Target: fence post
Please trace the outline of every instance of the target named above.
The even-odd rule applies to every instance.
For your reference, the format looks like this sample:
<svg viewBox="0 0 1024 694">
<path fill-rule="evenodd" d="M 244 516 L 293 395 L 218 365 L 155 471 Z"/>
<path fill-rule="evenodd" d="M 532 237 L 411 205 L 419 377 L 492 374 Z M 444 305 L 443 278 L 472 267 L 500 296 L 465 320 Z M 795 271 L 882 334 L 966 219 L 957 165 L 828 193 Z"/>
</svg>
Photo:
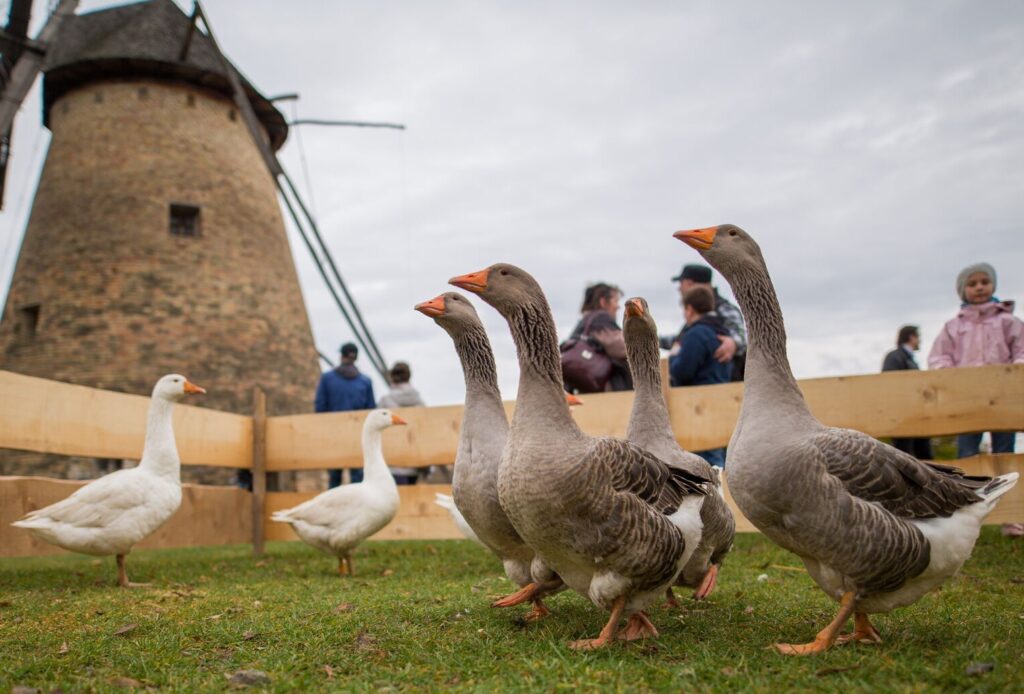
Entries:
<svg viewBox="0 0 1024 694">
<path fill-rule="evenodd" d="M 252 493 L 252 528 L 253 536 L 252 540 L 254 555 L 261 556 L 264 552 L 264 519 L 266 488 L 266 397 L 264 392 L 260 387 L 256 386 L 253 391 L 253 430 Z"/>
<path fill-rule="evenodd" d="M 668 358 L 662 358 L 659 362 L 659 368 L 661 377 L 662 389 L 662 393 L 671 422 L 670 386 L 669 362 Z"/>
</svg>

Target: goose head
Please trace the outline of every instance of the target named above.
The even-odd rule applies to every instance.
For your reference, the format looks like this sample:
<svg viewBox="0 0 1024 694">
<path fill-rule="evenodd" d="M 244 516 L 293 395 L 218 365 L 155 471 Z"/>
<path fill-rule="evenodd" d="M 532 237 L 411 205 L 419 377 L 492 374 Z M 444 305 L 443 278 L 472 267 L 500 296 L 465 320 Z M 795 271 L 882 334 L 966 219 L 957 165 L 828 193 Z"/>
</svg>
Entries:
<svg viewBox="0 0 1024 694">
<path fill-rule="evenodd" d="M 626 340 L 638 339 L 657 335 L 657 326 L 649 310 L 648 304 L 643 297 L 632 297 L 625 302 L 623 329 Z"/>
<path fill-rule="evenodd" d="M 185 395 L 192 394 L 205 394 L 207 390 L 194 384 L 182 375 L 176 374 L 170 374 L 162 377 L 156 384 L 152 392 L 152 398 L 159 398 L 173 402 L 180 401 Z"/>
<path fill-rule="evenodd" d="M 718 270 L 726 277 L 733 276 L 742 270 L 765 265 L 759 246 L 748 233 L 735 225 L 724 224 L 711 227 L 675 232 L 673 236 L 695 249 L 702 255 L 707 262 Z"/>
<path fill-rule="evenodd" d="M 476 294 L 504 315 L 508 316 L 515 307 L 534 302 L 543 292 L 534 278 L 527 272 L 513 265 L 505 263 L 497 263 L 483 270 L 451 278 L 448 283 Z"/>
<path fill-rule="evenodd" d="M 367 416 L 364 425 L 365 430 L 382 431 L 394 425 L 406 425 L 409 423 L 399 416 L 386 409 L 378 409 L 370 412 Z"/>
<path fill-rule="evenodd" d="M 417 304 L 414 309 L 430 317 L 453 337 L 463 334 L 474 328 L 481 326 L 481 321 L 475 309 L 466 296 L 456 292 L 446 292 L 428 301 Z"/>
</svg>

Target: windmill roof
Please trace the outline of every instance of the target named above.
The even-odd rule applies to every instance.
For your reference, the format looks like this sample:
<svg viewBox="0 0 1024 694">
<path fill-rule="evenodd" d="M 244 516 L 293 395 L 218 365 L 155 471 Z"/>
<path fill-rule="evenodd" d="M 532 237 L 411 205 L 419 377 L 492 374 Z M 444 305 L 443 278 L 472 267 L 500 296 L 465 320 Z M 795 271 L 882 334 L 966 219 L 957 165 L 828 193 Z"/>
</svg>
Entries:
<svg viewBox="0 0 1024 694">
<path fill-rule="evenodd" d="M 67 17 L 64 21 L 57 39 L 47 54 L 44 67 L 43 122 L 48 126 L 50 107 L 66 92 L 86 82 L 105 79 L 143 77 L 190 83 L 230 96 L 232 92 L 225 69 L 210 38 L 196 26 L 186 59 L 178 60 L 192 20 L 171 0 L 149 0 Z M 281 113 L 239 72 L 243 86 L 259 120 L 267 131 L 273 148 L 280 148 L 287 136 L 287 124 Z"/>
</svg>

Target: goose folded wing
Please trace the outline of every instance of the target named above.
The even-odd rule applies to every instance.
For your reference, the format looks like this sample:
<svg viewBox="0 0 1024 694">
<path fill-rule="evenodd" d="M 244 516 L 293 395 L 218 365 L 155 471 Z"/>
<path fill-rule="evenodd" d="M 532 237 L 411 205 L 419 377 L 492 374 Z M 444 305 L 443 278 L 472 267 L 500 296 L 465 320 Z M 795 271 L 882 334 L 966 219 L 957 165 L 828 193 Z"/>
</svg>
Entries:
<svg viewBox="0 0 1024 694">
<path fill-rule="evenodd" d="M 841 429 L 830 429 L 815 438 L 814 443 L 829 473 L 840 480 L 848 492 L 859 498 L 878 504 L 895 515 L 909 519 L 921 519 L 950 516 L 957 510 L 980 500 L 974 490 L 982 487 L 989 479 L 966 476 L 959 468 L 940 464 L 924 462 L 859 432 Z"/>
<path fill-rule="evenodd" d="M 610 438 L 596 439 L 590 451 L 591 460 L 609 470 L 609 482 L 616 491 L 632 493 L 664 514 L 675 513 L 685 497 L 695 494 L 707 495 L 711 480 L 683 469 L 670 466 L 655 456 L 627 442 Z"/>
<path fill-rule="evenodd" d="M 123 514 L 145 503 L 146 499 L 145 490 L 130 470 L 123 470 L 108 475 L 79 489 L 66 499 L 26 515 L 26 520 L 47 519 L 52 522 L 82 527 L 104 527 Z"/>
</svg>

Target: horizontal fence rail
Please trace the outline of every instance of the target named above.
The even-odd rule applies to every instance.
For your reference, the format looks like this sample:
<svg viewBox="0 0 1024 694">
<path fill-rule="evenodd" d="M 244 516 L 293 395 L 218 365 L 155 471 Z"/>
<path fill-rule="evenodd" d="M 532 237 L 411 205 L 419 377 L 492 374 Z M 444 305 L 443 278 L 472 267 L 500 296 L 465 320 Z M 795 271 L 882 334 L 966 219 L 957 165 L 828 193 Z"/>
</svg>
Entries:
<svg viewBox="0 0 1024 694">
<path fill-rule="evenodd" d="M 182 405 L 174 408 L 174 428 L 182 464 L 254 469 L 256 495 L 234 488 L 186 485 L 181 510 L 139 547 L 162 547 L 251 542 L 259 549 L 263 540 L 295 539 L 289 526 L 268 520 L 271 513 L 311 498 L 314 492 L 260 492 L 265 472 L 359 467 L 363 464 L 360 443 L 364 412 L 264 417 L 257 403 L 253 417 Z M 911 371 L 803 380 L 799 383 L 814 414 L 827 424 L 859 430 L 874 436 L 937 436 L 985 430 L 1024 431 L 1024 365 L 919 372 Z M 0 371 L 0 447 L 56 454 L 110 458 L 139 459 L 142 449 L 149 398 L 72 385 Z M 666 389 L 672 423 L 680 444 L 692 451 L 726 445 L 742 404 L 742 384 Z M 463 406 L 400 409 L 409 426 L 389 429 L 383 435 L 385 456 L 391 466 L 414 467 L 452 463 L 456 450 Z M 32 477 L 0 477 L 0 557 L 60 551 L 8 525 L 26 513 L 64 498 L 84 483 Z M 400 488 L 402 502 L 398 517 L 374 539 L 441 539 L 462 537 L 444 510 L 433 504 L 435 492 L 451 493 L 447 485 L 417 485 Z M 578 424 L 591 435 L 624 436 L 634 394 L 610 393 L 584 396 L 585 405 L 573 410 Z M 956 462 L 970 474 L 987 475 L 1024 470 L 1024 454 L 977 457 Z M 1004 496 L 988 523 L 1024 520 L 1024 483 Z M 743 532 L 754 529 L 737 511 L 737 528 Z"/>
</svg>

